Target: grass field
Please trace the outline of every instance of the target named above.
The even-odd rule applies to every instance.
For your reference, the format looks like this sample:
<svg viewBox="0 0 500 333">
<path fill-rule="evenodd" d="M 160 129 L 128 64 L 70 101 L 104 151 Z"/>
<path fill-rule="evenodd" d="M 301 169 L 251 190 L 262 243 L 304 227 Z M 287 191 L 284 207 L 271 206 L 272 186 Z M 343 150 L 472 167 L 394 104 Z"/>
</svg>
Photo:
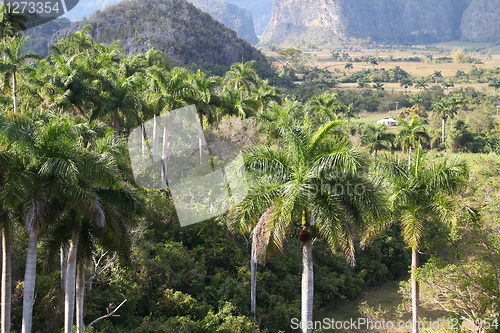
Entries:
<svg viewBox="0 0 500 333">
<path fill-rule="evenodd" d="M 375 48 L 360 48 L 352 52 L 348 52 L 351 57 L 367 57 L 398 58 L 419 57 L 426 60 L 426 55 L 430 54 L 435 59 L 439 57 L 451 57 L 451 52 L 460 48 L 470 52 L 467 54 L 483 62 L 482 64 L 460 63 L 446 63 L 398 61 L 380 61 L 378 66 L 373 66 L 364 62 L 352 62 L 354 68 L 350 71 L 372 70 L 376 71 L 382 68 L 389 69 L 399 66 L 410 74 L 415 77 L 429 76 L 436 70 L 441 71 L 444 80 L 454 77 L 458 70 L 469 72 L 473 66 L 486 69 L 492 69 L 500 66 L 500 45 L 481 43 L 477 43 L 459 42 L 452 42 L 435 44 L 428 47 L 423 46 L 403 47 L 397 49 Z M 326 69 L 332 72 L 336 71 L 345 72 L 346 61 L 332 61 L 332 49 L 325 48 L 316 50 L 301 50 L 306 54 L 308 61 L 308 66 Z M 476 83 L 466 84 L 456 83 L 454 88 L 449 88 L 451 90 L 463 87 L 471 87 L 475 89 L 489 94 L 493 94 L 493 89 L 486 83 Z M 398 83 L 384 83 L 385 90 L 404 91 Z M 342 84 L 337 87 L 347 89 L 355 89 L 358 84 Z M 278 53 L 263 49 L 265 56 L 276 57 Z M 408 90 L 410 92 L 418 92 L 418 89 L 413 88 Z M 481 53 L 476 51 L 481 48 Z"/>
</svg>

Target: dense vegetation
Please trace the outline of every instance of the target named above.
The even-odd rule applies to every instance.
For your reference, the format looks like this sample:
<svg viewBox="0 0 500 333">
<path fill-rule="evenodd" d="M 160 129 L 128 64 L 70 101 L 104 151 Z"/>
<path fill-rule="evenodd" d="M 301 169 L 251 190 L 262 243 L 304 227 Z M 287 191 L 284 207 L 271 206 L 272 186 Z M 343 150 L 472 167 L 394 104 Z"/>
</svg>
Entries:
<svg viewBox="0 0 500 333">
<path fill-rule="evenodd" d="M 496 99 L 473 90 L 456 90 L 447 95 L 441 89 L 427 90 L 418 95 L 392 94 L 381 91 L 285 95 L 257 75 L 254 61 L 233 64 L 221 77 L 170 65 L 164 53 L 153 49 L 124 55 L 116 44 L 104 45 L 93 39 L 88 26 L 53 45 L 47 58 L 21 54 L 24 38 L 4 29 L 0 70 L 4 73 L 1 100 L 0 170 L 3 277 L 3 307 L 12 301 L 11 313 L 2 307 L 2 330 L 11 322 L 12 331 L 40 332 L 71 331 L 76 321 L 78 331 L 115 332 L 291 332 L 290 319 L 301 316 L 300 303 L 306 301 L 306 318 L 310 321 L 313 311 L 337 300 L 356 298 L 365 287 L 406 277 L 413 253 L 412 288 L 419 281 L 424 287 L 421 297 L 444 301 L 452 316 L 493 320 L 498 314 L 498 240 L 497 199 L 482 200 L 483 178 L 469 180 L 467 163 L 458 160 L 426 157 L 425 150 L 498 152 L 498 124 L 491 118 Z M 169 189 L 147 190 L 136 186 L 125 142 L 130 131 L 160 114 L 191 104 L 195 104 L 205 131 L 213 141 L 229 141 L 241 147 L 250 182 L 250 195 L 226 215 L 181 229 Z M 394 136 L 388 135 L 384 126 L 374 128 L 353 119 L 362 109 L 375 110 L 392 101 L 400 102 L 401 130 Z M 464 253 L 453 252 L 441 257 L 428 255 L 442 248 L 458 249 L 475 238 L 486 255 L 480 262 L 484 275 L 471 260 L 456 261 Z M 446 287 L 442 275 L 464 280 L 475 270 L 475 294 L 459 283 L 444 299 L 431 291 Z M 464 296 L 478 308 L 468 313 L 465 305 L 452 302 L 458 296 Z M 300 290 L 301 276 L 316 290 L 304 297 Z M 338 190 L 337 185 L 365 189 L 360 195 Z M 256 288 L 255 315 L 251 300 L 252 286 Z M 252 284 L 252 270 L 257 267 L 256 284 Z M 254 257 L 254 246 L 260 246 L 259 256 Z M 425 264 L 417 270 L 419 259 Z"/>
<path fill-rule="evenodd" d="M 119 41 L 125 54 L 145 51 L 151 46 L 163 52 L 173 63 L 186 65 L 191 64 L 201 66 L 207 63 L 213 66 L 224 66 L 228 67 L 234 62 L 255 60 L 261 63 L 265 63 L 265 57 L 247 42 L 239 38 L 236 33 L 197 8 L 192 4 L 184 0 L 143 0 L 139 1 L 124 1 L 97 12 L 87 19 L 79 21 L 69 28 L 59 32 L 54 36 L 55 40 L 82 29 L 85 25 L 89 24 L 93 27 L 92 35 L 98 42 L 109 44 Z"/>
</svg>

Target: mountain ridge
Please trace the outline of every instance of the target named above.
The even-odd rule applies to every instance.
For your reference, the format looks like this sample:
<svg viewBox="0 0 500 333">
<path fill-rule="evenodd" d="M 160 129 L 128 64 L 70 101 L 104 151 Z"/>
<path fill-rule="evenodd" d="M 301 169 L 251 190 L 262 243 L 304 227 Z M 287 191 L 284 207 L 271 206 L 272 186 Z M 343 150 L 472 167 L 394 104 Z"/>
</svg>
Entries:
<svg viewBox="0 0 500 333">
<path fill-rule="evenodd" d="M 88 23 L 92 26 L 91 36 L 101 43 L 110 44 L 116 40 L 120 41 L 123 52 L 129 53 L 145 51 L 151 46 L 164 52 L 173 63 L 187 65 L 194 64 L 199 66 L 205 63 L 214 65 L 229 66 L 236 62 L 254 60 L 263 63 L 267 63 L 263 54 L 254 48 L 246 41 L 238 37 L 235 32 L 211 17 L 208 13 L 204 13 L 186 0 L 125 0 L 95 13 L 87 19 L 75 22 L 68 28 L 57 32 L 52 39 L 52 43 L 82 29 Z"/>
<path fill-rule="evenodd" d="M 263 43 L 281 44 L 301 40 L 311 42 L 323 43 L 336 38 L 354 38 L 369 39 L 380 42 L 389 43 L 429 43 L 447 41 L 457 39 L 465 39 L 474 41 L 499 40 L 500 33 L 500 0 L 409 0 L 405 1 L 391 0 L 274 0 L 271 19 L 262 37 Z"/>
</svg>

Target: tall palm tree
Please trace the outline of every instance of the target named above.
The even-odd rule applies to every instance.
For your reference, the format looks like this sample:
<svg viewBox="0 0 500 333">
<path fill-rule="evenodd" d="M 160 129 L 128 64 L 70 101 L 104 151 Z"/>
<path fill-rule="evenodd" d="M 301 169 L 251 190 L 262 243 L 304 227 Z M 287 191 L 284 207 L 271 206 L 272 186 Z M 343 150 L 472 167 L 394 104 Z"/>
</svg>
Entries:
<svg viewBox="0 0 500 333">
<path fill-rule="evenodd" d="M 266 232 L 269 242 L 281 250 L 286 235 L 293 231 L 297 223 L 301 225 L 300 239 L 302 243 L 303 270 L 302 275 L 302 323 L 312 322 L 313 290 L 313 271 L 312 254 L 313 238 L 316 234 L 324 238 L 332 250 L 340 248 L 345 254 L 349 263 L 354 264 L 354 241 L 357 229 L 365 226 L 368 220 L 382 214 L 384 205 L 376 189 L 359 172 L 364 160 L 361 154 L 353 148 L 348 139 L 331 135 L 332 130 L 339 126 L 338 120 L 326 124 L 316 131 L 293 123 L 279 125 L 282 142 L 282 147 L 274 147 L 259 146 L 248 150 L 244 157 L 246 169 L 252 180 L 253 185 L 246 199 L 231 211 L 229 217 L 231 227 L 237 230 L 247 230 L 248 223 L 272 207 L 267 222 Z M 303 333 L 311 332 L 311 328 L 303 327 Z M 353 192 L 355 188 L 364 191 Z"/>
<path fill-rule="evenodd" d="M 16 113 L 18 106 L 17 94 L 18 84 L 18 74 L 24 75 L 35 72 L 33 67 L 32 67 L 35 61 L 39 59 L 39 56 L 30 53 L 22 55 L 22 48 L 26 37 L 18 36 L 14 37 L 10 37 L 5 40 L 3 44 L 0 44 L 0 53 L 2 53 L 3 57 L 0 61 L 0 72 L 6 74 L 12 82 L 13 111 Z"/>
<path fill-rule="evenodd" d="M 454 101 L 451 99 L 444 99 L 432 105 L 433 112 L 437 115 L 442 119 L 442 142 L 444 145 L 445 141 L 445 130 L 446 122 L 448 118 L 453 118 L 453 117 L 457 112 Z"/>
<path fill-rule="evenodd" d="M 351 62 L 347 62 L 345 66 L 345 70 L 346 69 L 348 70 L 348 74 L 350 77 L 351 72 L 350 72 L 353 68 L 353 64 Z"/>
<path fill-rule="evenodd" d="M 437 81 L 438 79 L 443 77 L 441 71 L 435 70 L 431 75 L 431 79 L 432 77 L 435 81 L 435 85 L 437 85 Z"/>
<path fill-rule="evenodd" d="M 467 168 L 465 162 L 447 160 L 430 163 L 425 158 L 421 149 L 417 148 L 415 157 L 408 168 L 405 166 L 406 162 L 395 157 L 386 156 L 375 163 L 373 170 L 373 179 L 375 183 L 383 187 L 387 192 L 387 198 L 389 206 L 399 219 L 401 224 L 404 241 L 412 251 L 411 277 L 412 297 L 412 333 L 418 333 L 419 287 L 415 272 L 419 265 L 419 250 L 422 243 L 422 238 L 427 225 L 434 221 L 451 223 L 454 212 L 454 201 L 449 197 L 457 192 L 467 177 Z"/>
<path fill-rule="evenodd" d="M 362 142 L 369 149 L 370 153 L 374 153 L 375 161 L 377 158 L 377 154 L 379 150 L 384 149 L 391 149 L 393 143 L 396 135 L 390 133 L 386 133 L 387 126 L 383 124 L 379 125 L 381 126 L 376 127 L 372 125 L 367 126 L 363 133 Z"/>
<path fill-rule="evenodd" d="M 428 142 L 430 138 L 428 134 L 424 119 L 423 119 L 416 115 L 413 115 L 410 121 L 400 120 L 398 124 L 403 127 L 397 135 L 396 137 L 396 141 L 400 146 L 403 150 L 408 151 L 409 161 L 409 165 L 413 164 L 412 163 L 412 148 L 419 147 L 424 143 Z"/>
<path fill-rule="evenodd" d="M 496 89 L 500 88 L 500 81 L 496 79 L 492 79 L 489 83 L 488 86 L 492 87 L 494 90 L 493 96 L 496 96 Z"/>
<path fill-rule="evenodd" d="M 2 266 L 1 289 L 1 333 L 10 333 L 11 321 L 11 289 L 12 285 L 11 274 L 11 243 L 12 233 L 11 225 L 13 218 L 12 210 L 16 208 L 20 204 L 25 190 L 26 180 L 31 176 L 27 171 L 22 155 L 22 150 L 16 149 L 15 140 L 7 135 L 6 127 L 2 125 L 2 134 L 0 138 L 0 225 L 2 236 Z M 2 119 L 2 123 L 6 120 Z"/>
</svg>

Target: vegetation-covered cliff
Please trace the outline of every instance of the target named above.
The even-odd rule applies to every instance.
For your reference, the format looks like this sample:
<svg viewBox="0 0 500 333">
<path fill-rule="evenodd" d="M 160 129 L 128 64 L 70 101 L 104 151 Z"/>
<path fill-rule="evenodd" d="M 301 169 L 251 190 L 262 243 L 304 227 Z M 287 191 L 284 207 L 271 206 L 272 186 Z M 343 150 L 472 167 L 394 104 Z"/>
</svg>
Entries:
<svg viewBox="0 0 500 333">
<path fill-rule="evenodd" d="M 500 1 L 474 0 L 411 0 L 407 1 L 391 0 L 275 0 L 271 20 L 262 38 L 264 42 L 277 44 L 301 40 L 311 43 L 327 43 L 332 41 L 336 38 L 369 38 L 380 42 L 397 43 L 437 42 L 462 38 L 474 40 L 493 40 L 499 36 L 500 28 L 499 18 L 500 10 Z"/>
<path fill-rule="evenodd" d="M 247 42 L 239 38 L 236 33 L 197 8 L 192 4 L 184 0 L 141 0 L 131 1 L 127 0 L 95 13 L 89 18 L 75 23 L 69 28 L 61 31 L 54 35 L 54 41 L 80 30 L 87 24 L 93 26 L 92 35 L 98 42 L 108 44 L 119 41 L 124 52 L 129 53 L 146 50 L 151 46 L 164 52 L 173 63 L 202 65 L 206 63 L 215 65 L 228 66 L 236 62 L 255 60 L 266 62 L 264 56 Z"/>
<path fill-rule="evenodd" d="M 236 31 L 239 37 L 255 45 L 259 40 L 255 33 L 254 24 L 252 14 L 249 10 L 223 0 L 187 0 L 200 9 L 212 15 L 216 19 L 220 21 L 230 28 Z"/>
</svg>

